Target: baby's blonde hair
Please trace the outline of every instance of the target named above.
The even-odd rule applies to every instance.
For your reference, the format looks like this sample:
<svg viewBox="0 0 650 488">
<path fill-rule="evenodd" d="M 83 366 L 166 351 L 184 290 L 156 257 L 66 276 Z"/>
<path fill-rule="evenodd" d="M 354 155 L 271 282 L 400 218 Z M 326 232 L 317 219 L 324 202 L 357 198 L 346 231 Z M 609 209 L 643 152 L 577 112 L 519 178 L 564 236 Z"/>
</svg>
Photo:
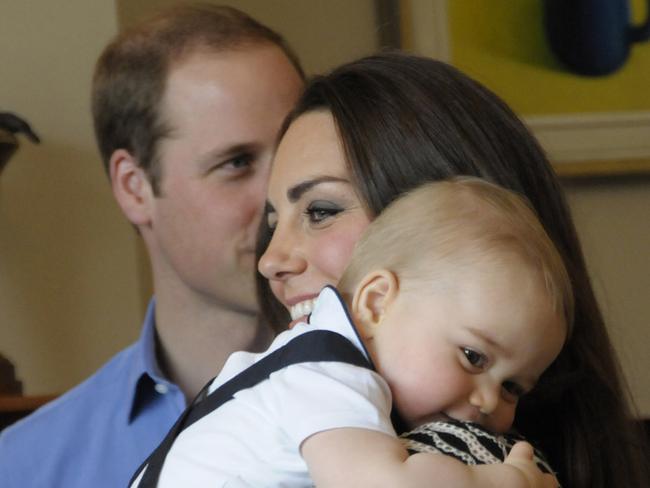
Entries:
<svg viewBox="0 0 650 488">
<path fill-rule="evenodd" d="M 388 269 L 396 274 L 400 283 L 400 289 L 420 286 L 422 282 L 448 279 L 443 273 L 449 270 L 441 264 L 470 266 L 486 258 L 498 258 L 514 252 L 540 273 L 553 304 L 555 312 L 564 316 L 569 334 L 573 321 L 573 296 L 571 282 L 561 257 L 530 206 L 522 196 L 481 179 L 473 177 L 459 177 L 425 184 L 395 200 L 370 225 L 355 247 L 351 260 L 338 286 L 342 293 L 351 294 L 364 276 L 374 269 Z"/>
</svg>

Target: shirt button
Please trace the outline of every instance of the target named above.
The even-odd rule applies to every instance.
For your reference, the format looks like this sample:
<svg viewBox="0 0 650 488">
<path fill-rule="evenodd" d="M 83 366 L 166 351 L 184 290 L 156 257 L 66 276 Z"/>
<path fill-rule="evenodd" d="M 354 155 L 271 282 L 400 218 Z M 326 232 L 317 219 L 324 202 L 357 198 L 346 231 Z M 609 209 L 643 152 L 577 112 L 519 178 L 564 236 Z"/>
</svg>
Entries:
<svg viewBox="0 0 650 488">
<path fill-rule="evenodd" d="M 169 389 L 168 386 L 162 383 L 156 383 L 154 389 L 160 394 L 164 394 L 168 393 Z"/>
</svg>

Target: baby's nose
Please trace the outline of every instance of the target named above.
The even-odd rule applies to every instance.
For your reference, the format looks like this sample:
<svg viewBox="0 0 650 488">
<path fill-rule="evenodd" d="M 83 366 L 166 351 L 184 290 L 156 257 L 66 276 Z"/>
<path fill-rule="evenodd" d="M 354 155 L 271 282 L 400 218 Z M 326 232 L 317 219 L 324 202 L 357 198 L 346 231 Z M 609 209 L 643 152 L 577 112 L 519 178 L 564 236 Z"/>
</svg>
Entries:
<svg viewBox="0 0 650 488">
<path fill-rule="evenodd" d="M 477 386 L 470 395 L 469 402 L 472 406 L 476 407 L 482 415 L 490 415 L 496 408 L 499 402 L 500 394 L 500 386 L 496 386 L 488 383 L 477 385 Z"/>
</svg>

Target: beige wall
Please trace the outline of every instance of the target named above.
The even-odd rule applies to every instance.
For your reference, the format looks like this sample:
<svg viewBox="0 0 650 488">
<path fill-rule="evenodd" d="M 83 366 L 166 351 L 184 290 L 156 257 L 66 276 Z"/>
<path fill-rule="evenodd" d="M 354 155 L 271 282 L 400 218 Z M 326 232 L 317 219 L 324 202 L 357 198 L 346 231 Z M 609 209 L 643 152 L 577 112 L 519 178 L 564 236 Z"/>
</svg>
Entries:
<svg viewBox="0 0 650 488">
<path fill-rule="evenodd" d="M 0 177 L 0 351 L 14 362 L 29 394 L 60 392 L 80 381 L 106 360 L 111 354 L 136 337 L 138 324 L 133 322 L 141 314 L 135 269 L 135 238 L 115 207 L 94 145 L 89 106 L 89 86 L 94 62 L 104 44 L 116 31 L 116 16 L 112 2 L 32 0 L 28 2 L 3 2 L 0 15 L 0 110 L 19 113 L 30 121 L 44 142 L 36 147 L 21 137 L 21 147 Z"/>
<path fill-rule="evenodd" d="M 626 374 L 636 403 L 644 416 L 650 416 L 650 357 L 648 353 L 650 346 L 650 176 L 644 178 L 606 179 L 569 183 L 564 184 L 582 243 L 591 277 L 613 341 Z"/>
<path fill-rule="evenodd" d="M 214 0 L 210 3 L 231 5 L 244 11 L 282 34 L 287 40 L 299 56 L 307 73 L 317 73 L 327 70 L 344 62 L 370 53 L 376 50 L 377 42 L 374 0 L 229 0 L 222 1 Z M 129 25 L 139 18 L 161 7 L 181 3 L 191 3 L 191 1 L 167 0 L 140 0 L 136 2 L 129 0 L 116 0 L 118 16 L 121 25 Z"/>
</svg>

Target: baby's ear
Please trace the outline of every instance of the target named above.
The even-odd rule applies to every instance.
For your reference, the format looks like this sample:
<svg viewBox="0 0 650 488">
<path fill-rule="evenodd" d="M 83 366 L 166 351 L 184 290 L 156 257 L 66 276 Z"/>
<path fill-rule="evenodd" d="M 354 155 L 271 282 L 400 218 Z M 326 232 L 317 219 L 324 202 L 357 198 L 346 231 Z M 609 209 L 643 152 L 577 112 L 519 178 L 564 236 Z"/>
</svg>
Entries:
<svg viewBox="0 0 650 488">
<path fill-rule="evenodd" d="M 391 271 L 384 269 L 380 269 L 371 272 L 364 276 L 357 286 L 353 294 L 351 311 L 358 329 L 363 338 L 372 338 L 375 332 L 388 308 L 394 301 L 399 291 L 399 285 L 397 276 Z"/>
</svg>

